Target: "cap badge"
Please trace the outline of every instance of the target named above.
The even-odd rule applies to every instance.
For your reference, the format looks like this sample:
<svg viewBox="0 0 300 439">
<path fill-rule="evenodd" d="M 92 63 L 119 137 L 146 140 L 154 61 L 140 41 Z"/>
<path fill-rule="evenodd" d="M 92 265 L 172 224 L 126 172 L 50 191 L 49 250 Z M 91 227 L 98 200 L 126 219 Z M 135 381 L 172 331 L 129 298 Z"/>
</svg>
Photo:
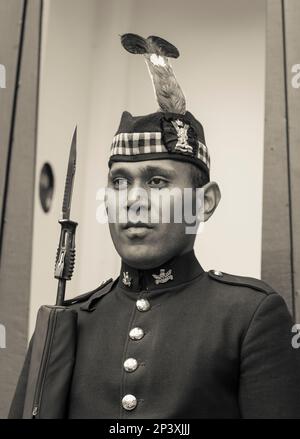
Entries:
<svg viewBox="0 0 300 439">
<path fill-rule="evenodd" d="M 175 121 L 171 121 L 171 122 L 174 127 L 176 131 L 178 140 L 175 147 L 175 150 L 185 153 L 193 154 L 193 148 L 188 143 L 188 133 L 189 125 L 185 123 L 178 119 Z"/>
<path fill-rule="evenodd" d="M 132 279 L 130 277 L 128 272 L 123 272 L 123 277 L 122 281 L 125 286 L 131 287 L 132 281 Z"/>
<path fill-rule="evenodd" d="M 165 269 L 160 269 L 160 273 L 158 275 L 154 274 L 152 275 L 155 280 L 155 284 L 157 285 L 161 283 L 165 283 L 169 281 L 169 280 L 173 280 L 172 269 L 171 269 L 166 272 L 165 273 Z"/>
</svg>

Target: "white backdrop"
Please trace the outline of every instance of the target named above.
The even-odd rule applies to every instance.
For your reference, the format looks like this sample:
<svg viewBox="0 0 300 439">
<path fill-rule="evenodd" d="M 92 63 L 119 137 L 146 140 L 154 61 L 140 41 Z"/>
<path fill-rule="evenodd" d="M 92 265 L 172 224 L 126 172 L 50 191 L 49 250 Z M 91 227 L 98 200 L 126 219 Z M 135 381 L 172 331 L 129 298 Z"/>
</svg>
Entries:
<svg viewBox="0 0 300 439">
<path fill-rule="evenodd" d="M 109 147 L 123 110 L 127 110 L 136 115 L 146 114 L 156 110 L 156 104 L 146 67 L 141 57 L 130 55 L 122 49 L 118 35 L 127 32 L 161 36 L 178 46 L 181 57 L 173 62 L 174 71 L 187 97 L 188 108 L 203 124 L 212 162 L 211 178 L 219 182 L 222 193 L 222 200 L 217 210 L 196 241 L 196 254 L 205 269 L 215 268 L 238 274 L 260 277 L 261 257 L 262 193 L 265 61 L 265 1 L 258 0 L 150 0 L 45 0 L 43 22 L 42 58 L 40 88 L 36 188 L 41 167 L 46 160 L 54 166 L 56 186 L 52 208 L 48 214 L 43 213 L 36 193 L 29 334 L 33 331 L 37 309 L 42 304 L 54 304 L 57 284 L 53 277 L 54 262 L 60 227 L 57 222 L 60 213 L 69 148 L 74 127 L 78 123 L 78 162 L 71 218 L 79 222 L 77 241 L 77 259 L 74 278 L 68 286 L 68 298 L 94 288 L 104 280 L 118 273 L 120 261 L 111 243 L 107 227 L 96 223 L 96 192 L 106 181 Z"/>
</svg>

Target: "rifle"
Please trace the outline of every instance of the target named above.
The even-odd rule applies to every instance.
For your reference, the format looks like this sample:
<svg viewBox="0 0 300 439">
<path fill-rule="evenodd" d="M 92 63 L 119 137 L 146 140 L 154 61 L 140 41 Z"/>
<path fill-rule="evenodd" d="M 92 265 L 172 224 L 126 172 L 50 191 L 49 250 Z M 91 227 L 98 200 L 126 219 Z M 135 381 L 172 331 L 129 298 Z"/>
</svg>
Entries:
<svg viewBox="0 0 300 439">
<path fill-rule="evenodd" d="M 70 151 L 62 209 L 62 215 L 59 221 L 61 228 L 59 244 L 57 250 L 54 275 L 58 282 L 56 305 L 52 306 L 48 305 L 41 306 L 38 312 L 36 325 L 32 343 L 32 347 L 23 414 L 23 419 L 35 418 L 46 419 L 63 418 L 67 416 L 67 402 L 75 359 L 76 350 L 77 312 L 64 305 L 66 281 L 71 280 L 75 263 L 75 235 L 77 223 L 70 220 L 71 203 L 76 165 L 77 126 L 73 135 Z"/>
</svg>

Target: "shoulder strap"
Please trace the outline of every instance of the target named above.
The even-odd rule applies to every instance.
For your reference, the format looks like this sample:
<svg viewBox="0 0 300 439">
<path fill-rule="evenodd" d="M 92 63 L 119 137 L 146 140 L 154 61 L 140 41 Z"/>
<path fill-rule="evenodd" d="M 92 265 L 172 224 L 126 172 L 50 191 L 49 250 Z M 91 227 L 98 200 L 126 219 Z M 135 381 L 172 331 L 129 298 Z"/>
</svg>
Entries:
<svg viewBox="0 0 300 439">
<path fill-rule="evenodd" d="M 215 270 L 210 270 L 208 273 L 210 278 L 218 282 L 227 284 L 235 286 L 242 286 L 249 287 L 262 292 L 266 294 L 270 294 L 276 291 L 269 285 L 263 281 L 255 278 L 250 277 L 238 276 L 230 274 Z"/>
<path fill-rule="evenodd" d="M 100 286 L 99 286 L 95 289 L 91 291 L 80 295 L 70 299 L 64 301 L 64 306 L 68 306 L 88 301 L 91 297 L 101 291 L 106 287 L 109 285 L 112 285 L 113 281 L 113 279 L 111 278 L 107 280 L 102 282 Z"/>
</svg>

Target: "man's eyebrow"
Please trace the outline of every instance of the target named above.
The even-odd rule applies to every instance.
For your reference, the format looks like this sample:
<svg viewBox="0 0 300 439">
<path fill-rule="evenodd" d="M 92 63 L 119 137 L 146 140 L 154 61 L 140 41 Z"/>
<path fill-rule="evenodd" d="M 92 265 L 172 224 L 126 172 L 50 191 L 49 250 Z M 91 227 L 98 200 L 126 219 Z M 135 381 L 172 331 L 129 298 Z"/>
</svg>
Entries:
<svg viewBox="0 0 300 439">
<path fill-rule="evenodd" d="M 160 175 L 164 176 L 168 178 L 173 178 L 177 175 L 176 171 L 158 166 L 152 165 L 146 165 L 140 169 L 139 173 L 145 177 L 151 177 L 154 175 Z M 132 177 L 132 173 L 129 171 L 128 167 L 124 166 L 125 167 L 119 167 L 115 169 L 109 171 L 109 178 L 112 178 L 116 176 L 124 176 L 129 178 Z"/>
<path fill-rule="evenodd" d="M 151 165 L 146 165 L 146 166 L 142 168 L 141 173 L 142 173 L 147 176 L 160 175 L 167 176 L 165 177 L 173 178 L 177 175 L 175 171 L 171 169 L 167 169 L 162 167 Z"/>
<path fill-rule="evenodd" d="M 131 175 L 131 174 L 128 170 L 128 168 L 124 167 L 119 167 L 119 168 L 114 170 L 110 169 L 109 174 L 108 174 L 110 178 L 112 178 L 117 175 L 121 175 L 123 176 L 130 177 Z"/>
</svg>

